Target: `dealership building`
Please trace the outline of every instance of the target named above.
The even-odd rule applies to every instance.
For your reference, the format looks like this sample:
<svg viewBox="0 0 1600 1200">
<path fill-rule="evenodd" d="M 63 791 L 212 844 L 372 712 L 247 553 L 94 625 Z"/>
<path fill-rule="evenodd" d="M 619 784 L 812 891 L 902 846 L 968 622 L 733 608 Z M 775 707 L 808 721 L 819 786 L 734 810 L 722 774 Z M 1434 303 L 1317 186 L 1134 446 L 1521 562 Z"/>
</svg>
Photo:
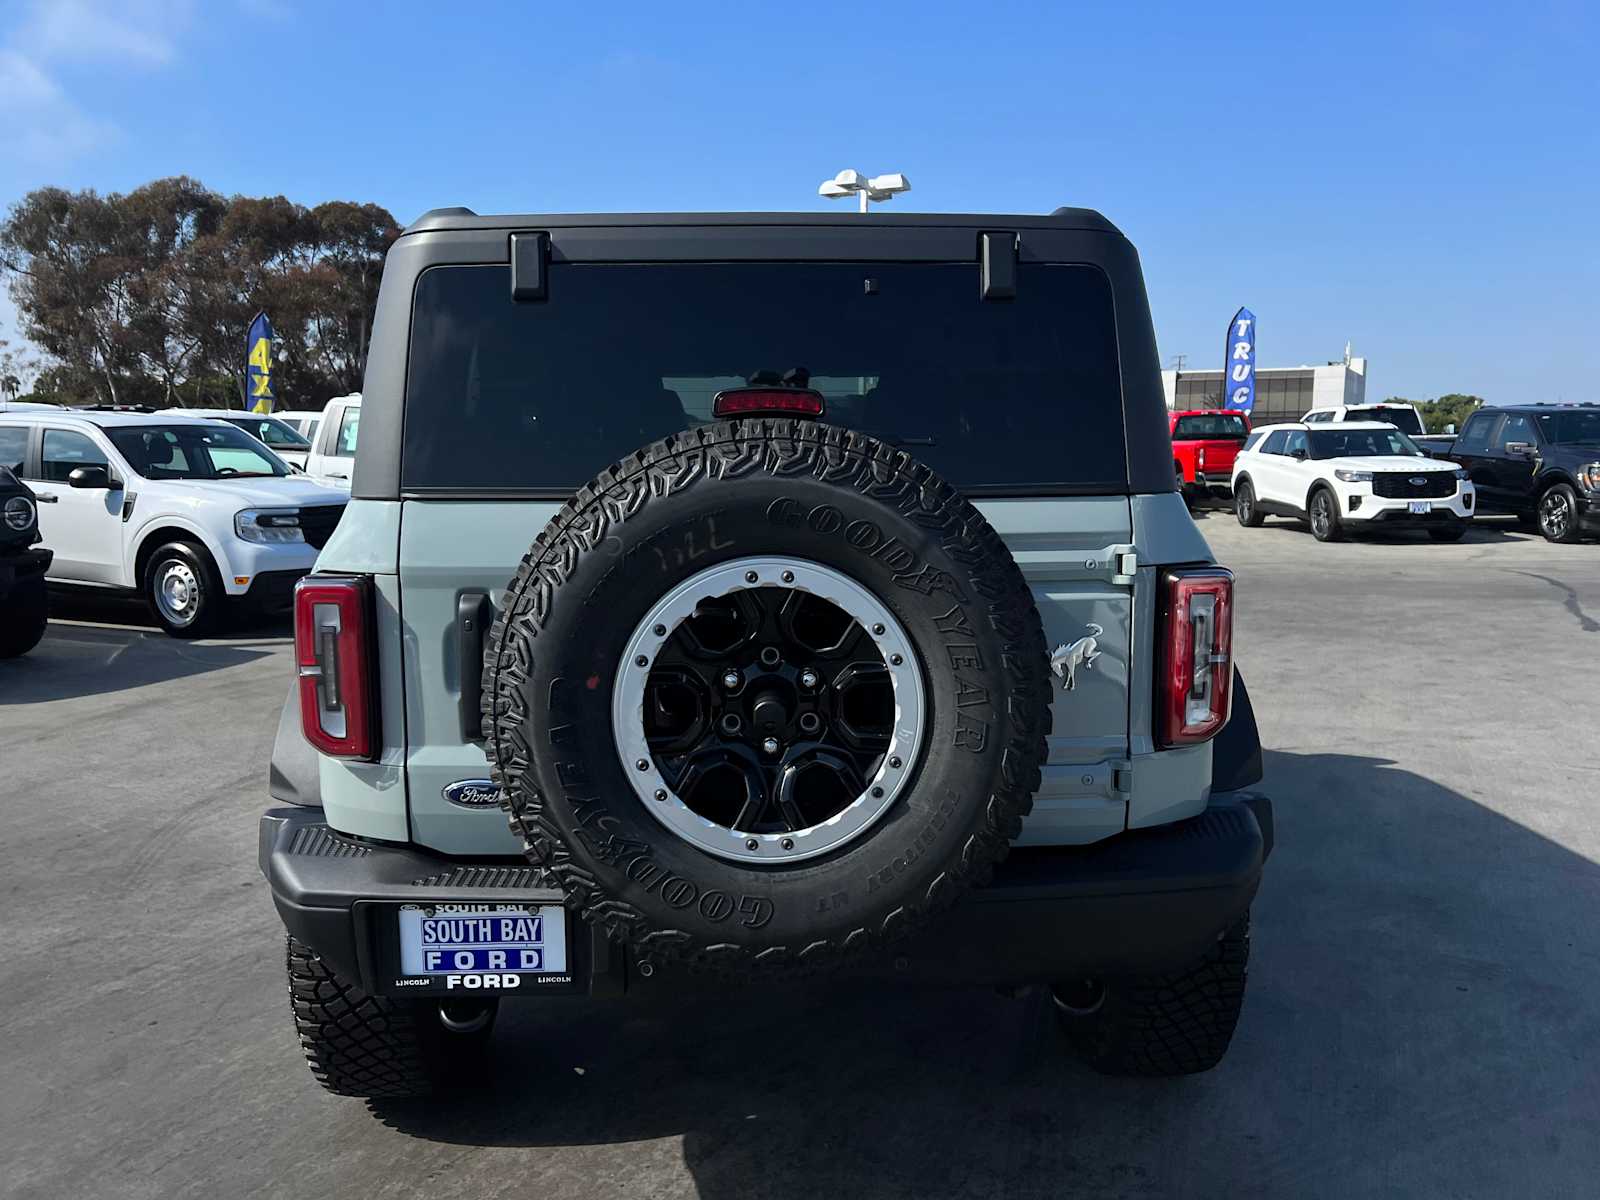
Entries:
<svg viewBox="0 0 1600 1200">
<path fill-rule="evenodd" d="M 1250 423 L 1255 426 L 1296 420 L 1313 407 L 1365 404 L 1366 358 L 1348 358 L 1327 365 L 1256 369 L 1256 397 Z M 1183 410 L 1223 407 L 1224 370 L 1202 371 L 1162 371 L 1162 382 L 1167 408 Z"/>
</svg>

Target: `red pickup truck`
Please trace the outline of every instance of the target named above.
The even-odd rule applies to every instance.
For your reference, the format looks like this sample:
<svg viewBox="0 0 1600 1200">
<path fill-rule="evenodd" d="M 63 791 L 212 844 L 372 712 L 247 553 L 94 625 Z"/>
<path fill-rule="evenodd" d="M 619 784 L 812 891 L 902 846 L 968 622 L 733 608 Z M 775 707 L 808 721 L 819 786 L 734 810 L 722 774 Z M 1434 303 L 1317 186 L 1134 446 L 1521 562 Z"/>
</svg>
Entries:
<svg viewBox="0 0 1600 1200">
<path fill-rule="evenodd" d="M 1208 496 L 1231 496 L 1231 475 L 1235 457 L 1250 431 L 1248 418 L 1243 412 L 1211 410 L 1171 411 L 1171 437 L 1175 472 L 1179 489 L 1190 502 Z"/>
</svg>

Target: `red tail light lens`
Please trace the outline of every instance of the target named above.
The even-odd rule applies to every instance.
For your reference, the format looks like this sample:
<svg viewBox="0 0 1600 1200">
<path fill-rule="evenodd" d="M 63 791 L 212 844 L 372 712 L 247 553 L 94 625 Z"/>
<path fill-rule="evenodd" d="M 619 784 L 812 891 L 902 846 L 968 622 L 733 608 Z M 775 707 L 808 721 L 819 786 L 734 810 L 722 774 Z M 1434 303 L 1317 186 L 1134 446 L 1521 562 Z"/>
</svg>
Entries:
<svg viewBox="0 0 1600 1200">
<path fill-rule="evenodd" d="M 311 576 L 301 579 L 295 590 L 295 643 L 302 727 L 307 741 L 320 752 L 336 758 L 372 760 L 377 754 L 377 727 L 374 680 L 375 667 L 370 580 L 364 577 Z"/>
<path fill-rule="evenodd" d="M 1218 734 L 1230 716 L 1233 669 L 1231 654 L 1233 576 L 1221 567 L 1170 572 L 1164 577 L 1162 598 L 1163 652 L 1157 691 L 1157 738 L 1163 747 L 1200 743 Z"/>
<path fill-rule="evenodd" d="M 713 401 L 713 415 L 717 418 L 756 415 L 779 415 L 809 417 L 820 417 L 824 411 L 824 397 L 813 389 L 790 387 L 748 387 L 725 390 L 717 393 Z"/>
</svg>

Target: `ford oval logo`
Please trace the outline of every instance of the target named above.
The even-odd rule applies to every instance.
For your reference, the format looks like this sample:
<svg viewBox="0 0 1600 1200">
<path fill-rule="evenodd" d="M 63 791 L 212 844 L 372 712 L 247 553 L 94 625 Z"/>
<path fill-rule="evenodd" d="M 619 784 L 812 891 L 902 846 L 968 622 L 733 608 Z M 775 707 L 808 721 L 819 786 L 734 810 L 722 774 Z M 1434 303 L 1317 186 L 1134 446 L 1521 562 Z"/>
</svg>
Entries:
<svg viewBox="0 0 1600 1200">
<path fill-rule="evenodd" d="M 499 803 L 499 792 L 490 779 L 469 779 L 451 783 L 442 789 L 442 794 L 445 800 L 462 807 L 476 809 L 497 807 Z"/>
<path fill-rule="evenodd" d="M 1410 478 L 1409 482 L 1415 486 L 1425 486 L 1428 481 L 1426 477 L 1422 476 L 1415 476 Z"/>
</svg>

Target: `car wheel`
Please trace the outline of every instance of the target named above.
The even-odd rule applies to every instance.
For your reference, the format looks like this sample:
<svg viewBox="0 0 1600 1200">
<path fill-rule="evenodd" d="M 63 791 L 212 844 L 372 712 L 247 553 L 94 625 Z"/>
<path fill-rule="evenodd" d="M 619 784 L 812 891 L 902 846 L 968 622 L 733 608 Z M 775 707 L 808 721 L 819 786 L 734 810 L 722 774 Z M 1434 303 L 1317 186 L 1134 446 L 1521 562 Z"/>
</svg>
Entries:
<svg viewBox="0 0 1600 1200">
<path fill-rule="evenodd" d="M 0 607 L 0 659 L 19 657 L 34 648 L 43 637 L 48 623 L 48 605 L 47 590 L 43 574 L 16 587 Z"/>
<path fill-rule="evenodd" d="M 1316 540 L 1323 542 L 1334 542 L 1342 540 L 1343 532 L 1336 499 L 1331 491 L 1324 487 L 1317 490 L 1312 494 L 1309 504 L 1308 519 L 1311 531 Z"/>
<path fill-rule="evenodd" d="M 365 993 L 356 983 L 339 975 L 312 949 L 291 936 L 287 940 L 286 965 L 293 1020 L 310 1069 L 322 1088 L 336 1095 L 381 1099 L 409 1098 L 432 1094 L 457 1082 L 481 1084 L 483 1063 L 498 1007 L 496 1000 L 435 1002 L 386 998 Z"/>
<path fill-rule="evenodd" d="M 161 546 L 148 559 L 144 574 L 143 588 L 145 599 L 157 621 L 167 633 L 177 638 L 190 639 L 207 636 L 219 626 L 226 600 L 220 577 L 204 548 L 189 542 L 174 542 Z"/>
<path fill-rule="evenodd" d="M 489 761 L 528 854 L 558 881 L 572 909 L 647 960 L 674 961 L 731 978 L 827 968 L 925 928 L 962 894 L 986 882 L 1030 809 L 1046 751 L 1051 695 L 1043 631 L 1029 586 L 998 536 L 972 505 L 918 461 L 865 435 L 820 423 L 771 420 L 716 424 L 653 444 L 585 486 L 543 530 L 512 581 L 485 650 L 483 700 Z"/>
<path fill-rule="evenodd" d="M 1154 976 L 1105 980 L 1082 979 L 1052 984 L 1050 990 L 1060 1027 L 1080 1059 L 1099 1072 L 1110 1075 L 1159 1077 L 1198 1073 L 1214 1068 L 1225 1054 L 1237 1025 L 1246 988 L 1250 939 L 1248 914 L 1223 933 L 1203 961 L 1187 969 Z"/>
<path fill-rule="evenodd" d="M 1248 480 L 1242 480 L 1235 492 L 1234 503 L 1236 518 L 1241 526 L 1250 527 L 1258 527 L 1263 523 L 1264 515 L 1256 505 L 1253 487 Z"/>
<path fill-rule="evenodd" d="M 1557 483 L 1546 490 L 1539 498 L 1536 511 L 1539 530 L 1546 540 L 1555 543 L 1568 543 L 1576 541 L 1578 536 L 1576 492 L 1567 483 Z"/>
</svg>

